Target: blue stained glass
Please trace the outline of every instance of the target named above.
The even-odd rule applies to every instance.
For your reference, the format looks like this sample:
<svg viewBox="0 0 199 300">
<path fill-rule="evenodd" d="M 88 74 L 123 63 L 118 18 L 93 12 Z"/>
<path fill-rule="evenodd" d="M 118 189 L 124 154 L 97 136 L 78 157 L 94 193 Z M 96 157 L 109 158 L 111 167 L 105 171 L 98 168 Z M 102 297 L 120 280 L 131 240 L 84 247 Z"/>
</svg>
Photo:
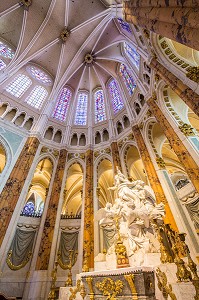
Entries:
<svg viewBox="0 0 199 300">
<path fill-rule="evenodd" d="M 126 30 L 127 32 L 132 33 L 132 32 L 130 25 L 126 22 L 122 20 L 124 19 L 119 18 L 118 17 L 118 21 L 122 29 Z"/>
<path fill-rule="evenodd" d="M 35 209 L 35 207 L 33 203 L 31 202 L 27 202 L 23 209 L 22 214 L 22 215 L 26 216 L 30 216 L 34 215 Z"/>
<path fill-rule="evenodd" d="M 13 58 L 15 53 L 12 49 L 2 42 L 0 40 L 0 55 L 6 58 L 12 59 Z"/>
<path fill-rule="evenodd" d="M 6 66 L 6 65 L 3 60 L 0 59 L 0 70 L 4 69 Z"/>
<path fill-rule="evenodd" d="M 109 86 L 108 84 L 110 94 L 112 101 L 113 110 L 115 114 L 121 110 L 124 106 L 122 99 L 121 98 L 121 94 L 120 96 L 118 85 L 114 79 L 109 83 Z"/>
<path fill-rule="evenodd" d="M 120 75 L 121 75 L 126 86 L 130 95 L 132 95 L 136 86 L 134 79 L 132 77 L 128 71 L 125 65 L 123 64 L 121 64 L 120 67 Z"/>
<path fill-rule="evenodd" d="M 105 106 L 104 99 L 103 91 L 101 90 L 97 90 L 99 91 L 95 92 L 94 96 L 95 100 L 95 123 L 96 123 L 106 120 Z"/>
<path fill-rule="evenodd" d="M 30 86 L 32 83 L 32 82 L 28 76 L 20 74 L 7 86 L 6 87 L 6 91 L 18 98 L 20 98 Z"/>
<path fill-rule="evenodd" d="M 140 56 L 134 48 L 125 42 L 124 43 L 124 50 L 127 55 L 130 59 L 133 64 L 139 69 L 140 57 Z"/>
<path fill-rule="evenodd" d="M 72 95 L 71 91 L 67 88 L 63 88 L 58 98 L 56 106 L 52 115 L 52 117 L 56 119 L 61 121 L 65 121 L 66 120 L 66 116 L 69 105 L 70 100 Z"/>
<path fill-rule="evenodd" d="M 80 93 L 78 97 L 78 101 L 77 106 L 75 118 L 75 125 L 86 125 L 87 121 L 87 111 L 88 95 L 85 93 Z"/>
</svg>

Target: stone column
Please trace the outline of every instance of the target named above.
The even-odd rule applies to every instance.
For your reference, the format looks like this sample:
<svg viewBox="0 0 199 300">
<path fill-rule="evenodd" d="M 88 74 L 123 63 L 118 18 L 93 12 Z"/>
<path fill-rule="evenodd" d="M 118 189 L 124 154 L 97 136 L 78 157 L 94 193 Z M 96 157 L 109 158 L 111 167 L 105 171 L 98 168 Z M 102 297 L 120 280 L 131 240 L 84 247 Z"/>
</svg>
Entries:
<svg viewBox="0 0 199 300">
<path fill-rule="evenodd" d="M 26 142 L 12 171 L 0 195 L 0 245 L 1 245 L 5 235 L 11 219 L 16 205 L 22 191 L 26 179 L 33 161 L 35 155 L 39 145 L 39 140 L 34 137 L 29 137 Z"/>
<path fill-rule="evenodd" d="M 94 221 L 93 200 L 93 151 L 91 150 L 87 150 L 86 153 L 86 165 L 85 188 L 84 213 L 84 227 L 83 248 L 83 270 L 87 272 L 90 268 L 94 268 Z"/>
<path fill-rule="evenodd" d="M 194 160 L 189 152 L 182 142 L 169 122 L 165 117 L 161 110 L 155 101 L 154 97 L 151 97 L 147 102 L 148 105 L 164 132 L 164 133 L 168 140 L 172 148 L 176 154 L 182 165 L 183 165 L 186 172 L 198 192 L 199 192 L 199 168 L 197 164 Z"/>
<path fill-rule="evenodd" d="M 173 229 L 177 229 L 176 223 L 170 208 L 167 200 L 160 182 L 154 166 L 147 148 L 138 125 L 134 125 L 132 129 L 139 151 L 145 170 L 151 186 L 155 194 L 157 203 L 163 202 L 165 206 L 166 214 L 165 219 L 165 223 L 170 223 Z"/>
<path fill-rule="evenodd" d="M 166 84 L 170 86 L 173 91 L 186 103 L 193 112 L 199 116 L 199 95 L 186 85 L 166 68 L 154 58 L 153 58 L 149 66 L 154 69 L 155 72 L 164 80 Z"/>
<path fill-rule="evenodd" d="M 117 166 L 122 173 L 121 161 L 120 160 L 119 151 L 118 147 L 117 142 L 112 142 L 111 144 L 111 148 L 113 163 L 114 171 L 115 175 L 117 172 L 116 168 Z"/>
<path fill-rule="evenodd" d="M 61 189 L 65 166 L 66 162 L 67 152 L 64 148 L 60 152 L 56 171 L 55 175 L 51 194 L 47 211 L 46 218 L 44 225 L 44 229 L 42 235 L 41 242 L 39 250 L 38 255 L 36 266 L 36 270 L 47 270 L 48 268 L 52 242 L 54 233 L 54 229 L 56 220 L 58 205 L 60 197 Z"/>
<path fill-rule="evenodd" d="M 195 49 L 199 51 L 199 38 L 198 21 L 197 23 L 199 13 L 198 9 L 199 5 L 198 1 L 184 1 L 186 2 L 190 2 L 186 5 L 184 2 L 183 5 L 179 4 L 179 1 L 170 1 L 166 5 L 166 1 L 159 0 L 155 1 L 155 3 L 151 1 L 144 3 L 142 1 L 133 0 L 124 2 L 124 17 L 126 21 L 134 24 L 151 31 L 186 45 Z"/>
</svg>

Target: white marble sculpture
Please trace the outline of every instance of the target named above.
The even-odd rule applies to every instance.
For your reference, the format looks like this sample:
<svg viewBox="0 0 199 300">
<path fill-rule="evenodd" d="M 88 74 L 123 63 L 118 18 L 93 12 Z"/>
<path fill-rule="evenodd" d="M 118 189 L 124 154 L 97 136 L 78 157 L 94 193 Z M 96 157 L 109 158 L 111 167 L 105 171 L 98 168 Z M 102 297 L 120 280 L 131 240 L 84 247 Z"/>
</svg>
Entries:
<svg viewBox="0 0 199 300">
<path fill-rule="evenodd" d="M 109 189 L 115 190 L 116 199 L 115 197 L 115 204 L 107 203 L 105 208 L 100 209 L 96 214 L 96 218 L 101 224 L 105 222 L 110 222 L 114 223 L 115 218 L 119 219 L 120 234 L 127 249 L 127 253 L 130 259 L 132 265 L 137 266 L 142 264 L 144 260 L 144 254 L 155 251 L 149 233 L 151 230 L 151 220 L 156 219 L 162 219 L 165 213 L 163 203 L 156 204 L 154 194 L 151 188 L 145 185 L 144 181 L 139 180 L 131 182 L 117 168 L 117 173 L 115 176 L 115 185 Z M 112 245 L 107 252 L 107 259 L 113 259 L 114 251 L 114 245 Z"/>
</svg>

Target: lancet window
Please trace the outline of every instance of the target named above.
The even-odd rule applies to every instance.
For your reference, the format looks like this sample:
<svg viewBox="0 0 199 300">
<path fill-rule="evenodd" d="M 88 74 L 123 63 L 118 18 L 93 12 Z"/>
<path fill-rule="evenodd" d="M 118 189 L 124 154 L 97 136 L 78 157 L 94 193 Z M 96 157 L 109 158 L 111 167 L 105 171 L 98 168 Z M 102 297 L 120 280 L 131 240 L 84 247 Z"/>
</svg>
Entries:
<svg viewBox="0 0 199 300">
<path fill-rule="evenodd" d="M 132 95 L 136 86 L 135 82 L 131 75 L 124 64 L 122 64 L 120 65 L 120 69 L 119 71 L 122 78 L 125 84 L 130 95 Z"/>
<path fill-rule="evenodd" d="M 11 94 L 18 98 L 20 98 L 29 87 L 31 86 L 32 82 L 30 78 L 29 77 L 25 75 L 20 74 L 6 87 L 6 91 Z"/>
<path fill-rule="evenodd" d="M 112 102 L 113 110 L 115 114 L 119 112 L 124 106 L 119 90 L 117 82 L 114 79 L 110 81 L 109 85 L 108 85 L 111 98 Z"/>
<path fill-rule="evenodd" d="M 74 124 L 77 125 L 86 125 L 87 121 L 87 109 L 88 99 L 88 95 L 85 93 L 81 92 L 80 94 L 79 92 L 77 106 L 75 117 L 75 121 Z"/>
<path fill-rule="evenodd" d="M 126 55 L 127 53 L 127 55 L 130 59 L 130 60 L 137 68 L 138 69 L 139 69 L 140 57 L 140 56 L 134 48 L 125 42 L 124 43 L 124 50 Z"/>
<path fill-rule="evenodd" d="M 42 105 L 48 94 L 47 90 L 44 87 L 40 86 L 36 86 L 31 92 L 29 96 L 25 99 L 25 103 L 26 102 L 30 105 L 37 109 L 39 109 L 43 106 Z"/>
<path fill-rule="evenodd" d="M 103 91 L 101 90 L 97 90 L 99 91 L 96 91 L 94 95 L 95 101 L 95 123 L 102 122 L 100 121 L 105 121 L 106 119 L 105 105 Z"/>
<path fill-rule="evenodd" d="M 71 99 L 72 95 L 72 93 L 68 88 L 64 87 L 61 91 L 58 97 L 56 106 L 52 115 L 52 117 L 56 119 L 61 121 L 65 121 L 66 120 L 67 110 L 68 112 L 69 103 Z"/>
</svg>

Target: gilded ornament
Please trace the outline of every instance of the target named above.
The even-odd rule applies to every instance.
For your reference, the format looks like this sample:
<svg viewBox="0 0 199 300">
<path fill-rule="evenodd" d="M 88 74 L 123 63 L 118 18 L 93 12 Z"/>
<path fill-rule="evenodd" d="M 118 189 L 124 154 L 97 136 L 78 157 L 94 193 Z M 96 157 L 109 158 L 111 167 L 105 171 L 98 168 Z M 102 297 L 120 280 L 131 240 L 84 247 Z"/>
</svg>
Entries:
<svg viewBox="0 0 199 300">
<path fill-rule="evenodd" d="M 48 153 L 49 149 L 46 147 L 42 147 L 41 152 L 42 153 Z"/>
<path fill-rule="evenodd" d="M 155 91 L 152 93 L 152 99 L 155 101 L 157 101 L 157 95 Z"/>
<path fill-rule="evenodd" d="M 129 275 L 124 275 L 125 280 L 127 281 L 131 290 L 132 295 L 132 299 L 134 300 L 138 300 L 137 290 L 136 289 L 134 281 L 134 275 L 132 274 L 127 274 Z"/>
<path fill-rule="evenodd" d="M 158 157 L 157 156 L 156 161 L 158 165 L 161 169 L 165 169 L 166 164 L 165 163 L 162 157 Z"/>
<path fill-rule="evenodd" d="M 94 57 L 91 55 L 93 54 L 87 53 L 84 58 L 84 62 L 87 64 L 92 64 L 94 60 Z"/>
<path fill-rule="evenodd" d="M 89 288 L 89 296 L 90 300 L 94 300 L 94 293 L 92 284 L 93 280 L 93 278 L 91 277 L 87 277 L 86 280 L 87 283 Z"/>
<path fill-rule="evenodd" d="M 188 73 L 187 71 L 186 77 L 187 77 L 193 81 L 197 83 L 199 83 L 199 66 L 195 67 L 189 67 L 188 69 Z"/>
<path fill-rule="evenodd" d="M 168 46 L 168 45 L 165 40 L 161 43 L 161 45 L 162 49 L 166 49 Z"/>
<path fill-rule="evenodd" d="M 167 300 L 169 295 L 172 300 L 177 300 L 177 299 L 175 295 L 172 290 L 172 286 L 169 284 L 168 283 L 167 278 L 165 273 L 160 270 L 160 268 L 157 268 L 156 271 L 156 275 L 158 282 L 158 287 L 161 292 L 162 290 L 163 297 Z"/>
<path fill-rule="evenodd" d="M 17 266 L 12 263 L 11 260 L 12 254 L 12 250 L 10 250 L 7 255 L 6 262 L 8 266 L 11 270 L 18 270 L 24 267 L 29 261 L 32 255 L 32 253 L 33 252 L 29 251 L 27 256 L 25 260 L 19 265 L 17 265 Z"/>
<path fill-rule="evenodd" d="M 156 82 L 157 83 L 158 83 L 160 79 L 160 76 L 157 74 L 156 73 L 154 78 Z"/>
<path fill-rule="evenodd" d="M 55 265 L 55 267 L 52 272 L 51 275 L 52 279 L 51 284 L 50 291 L 48 295 L 48 300 L 55 300 L 56 298 L 56 288 L 57 272 L 58 263 L 56 260 Z"/>
<path fill-rule="evenodd" d="M 76 284 L 75 288 L 70 288 L 70 290 L 71 296 L 70 294 L 69 300 L 73 300 L 77 298 L 76 297 L 77 292 L 80 292 L 81 290 L 81 279 L 78 279 Z"/>
<path fill-rule="evenodd" d="M 68 38 L 70 34 L 70 31 L 66 28 L 68 27 L 63 27 L 65 28 L 61 31 L 60 35 L 60 39 L 61 39 L 64 44 Z"/>
<path fill-rule="evenodd" d="M 193 136 L 195 135 L 194 130 L 194 129 L 190 124 L 184 123 L 180 126 L 179 127 L 179 128 L 184 135 L 187 136 Z"/>
<path fill-rule="evenodd" d="M 104 296 L 107 296 L 106 300 L 114 300 L 118 299 L 115 297 L 120 294 L 122 292 L 124 285 L 124 283 L 120 280 L 118 280 L 114 282 L 112 278 L 107 277 L 102 280 L 102 282 L 98 282 L 94 285 L 101 291 L 102 291 Z"/>
<path fill-rule="evenodd" d="M 32 4 L 32 0 L 20 0 L 19 3 L 20 6 L 24 6 L 24 7 L 27 11 L 28 9 Z"/>
</svg>

